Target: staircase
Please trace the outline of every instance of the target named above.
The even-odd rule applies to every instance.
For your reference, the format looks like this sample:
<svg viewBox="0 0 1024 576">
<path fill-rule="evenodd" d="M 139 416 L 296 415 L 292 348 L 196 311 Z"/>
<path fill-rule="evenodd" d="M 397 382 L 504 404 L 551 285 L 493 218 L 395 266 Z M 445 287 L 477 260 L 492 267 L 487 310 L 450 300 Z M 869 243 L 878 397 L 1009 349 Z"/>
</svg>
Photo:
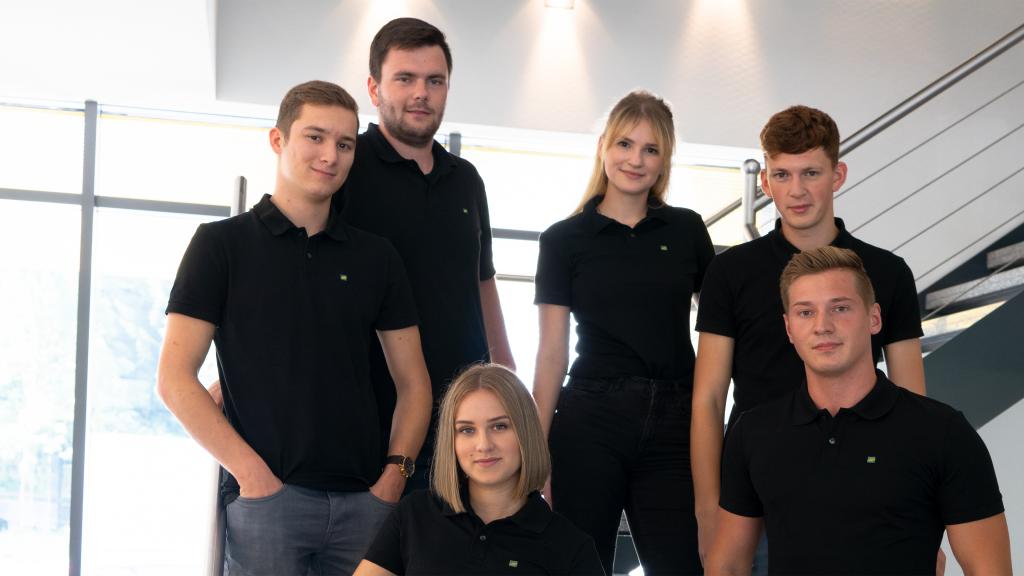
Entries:
<svg viewBox="0 0 1024 576">
<path fill-rule="evenodd" d="M 983 252 L 941 281 L 936 283 L 935 287 L 921 296 L 924 336 L 922 340 L 922 349 L 926 354 L 935 350 L 993 311 L 1005 302 L 1024 291 L 1024 240 L 1019 239 L 1024 233 L 1024 227 Z"/>
</svg>

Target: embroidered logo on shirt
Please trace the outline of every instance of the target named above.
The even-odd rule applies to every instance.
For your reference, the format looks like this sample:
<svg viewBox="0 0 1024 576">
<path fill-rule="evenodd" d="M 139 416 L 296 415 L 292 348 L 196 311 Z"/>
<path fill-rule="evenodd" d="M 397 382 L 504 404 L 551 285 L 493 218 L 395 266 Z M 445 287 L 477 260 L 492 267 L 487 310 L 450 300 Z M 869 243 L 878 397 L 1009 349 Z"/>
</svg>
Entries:
<svg viewBox="0 0 1024 576">
<path fill-rule="evenodd" d="M 516 560 L 509 560 L 508 565 L 509 567 L 514 568 L 518 567 L 518 561 Z"/>
<path fill-rule="evenodd" d="M 868 456 L 866 460 L 867 463 L 871 464 L 876 463 L 876 457 L 874 456 Z"/>
<path fill-rule="evenodd" d="M 347 282 L 348 280 L 348 275 L 346 274 L 339 274 L 339 279 L 342 281 Z"/>
<path fill-rule="evenodd" d="M 667 245 L 660 245 L 660 250 L 664 252 L 667 252 L 669 249 Z"/>
</svg>

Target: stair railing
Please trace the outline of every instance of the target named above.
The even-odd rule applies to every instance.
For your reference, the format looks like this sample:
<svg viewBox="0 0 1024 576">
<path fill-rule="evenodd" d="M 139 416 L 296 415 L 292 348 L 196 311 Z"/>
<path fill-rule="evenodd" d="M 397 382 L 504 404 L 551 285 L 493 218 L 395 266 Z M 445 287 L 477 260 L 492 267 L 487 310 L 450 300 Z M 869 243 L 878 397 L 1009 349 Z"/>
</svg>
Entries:
<svg viewBox="0 0 1024 576">
<path fill-rule="evenodd" d="M 933 99 L 1019 43 L 1024 39 L 1024 23 L 1017 27 L 984 49 L 906 99 L 842 141 L 840 145 L 839 156 L 843 157 L 873 138 L 909 114 Z M 746 236 L 755 238 L 759 236 L 756 226 L 756 211 L 771 202 L 757 184 L 757 178 L 746 177 L 743 195 L 704 221 L 708 228 L 745 204 L 744 213 L 743 231 Z M 749 163 L 757 160 L 747 160 L 744 164 L 745 173 Z"/>
</svg>

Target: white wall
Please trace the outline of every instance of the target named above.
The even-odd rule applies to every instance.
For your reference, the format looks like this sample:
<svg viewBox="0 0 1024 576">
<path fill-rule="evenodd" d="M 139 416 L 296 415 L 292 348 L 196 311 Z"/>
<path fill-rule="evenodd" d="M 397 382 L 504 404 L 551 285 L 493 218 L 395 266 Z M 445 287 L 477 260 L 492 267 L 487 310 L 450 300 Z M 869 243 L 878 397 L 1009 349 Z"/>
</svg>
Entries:
<svg viewBox="0 0 1024 576">
<path fill-rule="evenodd" d="M 451 121 L 586 133 L 619 96 L 637 86 L 663 94 L 674 103 L 679 132 L 686 142 L 757 147 L 757 133 L 770 113 L 800 101 L 829 110 L 846 133 L 854 131 L 1024 21 L 1024 4 L 1018 0 L 900 0 L 787 0 L 673 0 L 629 2 L 618 0 L 576 0 L 575 10 L 545 9 L 542 0 L 311 0 L 289 3 L 266 0 L 219 0 L 217 96 L 226 100 L 274 103 L 289 86 L 314 76 L 339 82 L 358 95 L 362 106 L 370 106 L 365 96 L 368 44 L 380 25 L 396 15 L 414 15 L 432 22 L 447 32 L 454 54 L 454 75 L 447 116 Z"/>
<path fill-rule="evenodd" d="M 992 457 L 1002 495 L 1009 529 L 1014 572 L 1019 574 L 1024 572 L 1024 493 L 1021 489 L 1024 484 L 1024 461 L 1020 457 L 1020 441 L 1022 425 L 1024 421 L 1024 401 L 1021 401 L 982 427 L 979 432 Z M 950 550 L 948 540 L 944 540 L 943 548 L 948 558 L 946 576 L 962 576 L 963 572 Z"/>
<path fill-rule="evenodd" d="M 315 77 L 337 81 L 351 89 L 366 109 L 365 84 L 368 43 L 380 25 L 397 15 L 415 15 L 436 23 L 449 34 L 456 64 L 447 119 L 455 122 L 587 133 L 616 99 L 631 88 L 643 86 L 664 95 L 674 103 L 683 141 L 755 148 L 757 131 L 771 112 L 799 101 L 829 110 L 848 134 L 1024 21 L 1024 3 L 1019 0 L 857 0 L 652 0 L 648 1 L 576 0 L 575 10 L 545 9 L 542 0 L 304 0 L 296 3 L 271 0 L 32 0 L 0 0 L 0 96 L 79 100 L 91 98 L 115 104 L 208 109 L 222 101 L 275 105 L 288 86 Z"/>
<path fill-rule="evenodd" d="M 836 199 L 836 209 L 856 235 L 899 254 L 907 260 L 918 280 L 918 290 L 923 290 L 1024 221 L 1024 159 L 1020 154 L 1024 144 L 1024 47 L 1020 44 L 845 158 L 850 167 L 847 185 Z"/>
</svg>

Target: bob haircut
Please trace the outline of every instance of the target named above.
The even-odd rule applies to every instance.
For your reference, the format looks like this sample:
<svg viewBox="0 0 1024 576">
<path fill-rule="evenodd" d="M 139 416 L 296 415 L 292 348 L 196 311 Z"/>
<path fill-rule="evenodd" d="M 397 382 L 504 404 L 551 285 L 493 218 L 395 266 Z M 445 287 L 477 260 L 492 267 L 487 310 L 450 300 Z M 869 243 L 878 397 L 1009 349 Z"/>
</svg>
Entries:
<svg viewBox="0 0 1024 576">
<path fill-rule="evenodd" d="M 478 364 L 465 369 L 451 384 L 440 405 L 435 448 L 432 465 L 431 487 L 434 493 L 441 498 L 455 511 L 460 513 L 467 511 L 460 492 L 460 477 L 464 476 L 459 466 L 455 452 L 455 420 L 457 408 L 466 396 L 478 390 L 487 390 L 494 394 L 504 408 L 518 440 L 521 459 L 521 466 L 515 492 L 516 498 L 522 498 L 534 491 L 541 489 L 550 473 L 550 458 L 547 444 L 533 398 L 516 375 L 506 368 L 497 364 Z"/>
<path fill-rule="evenodd" d="M 573 214 L 580 214 L 586 205 L 592 198 L 605 194 L 609 182 L 604 166 L 604 155 L 617 141 L 643 120 L 647 120 L 650 124 L 660 153 L 663 159 L 662 171 L 650 190 L 648 201 L 650 206 L 661 206 L 665 204 L 671 169 L 671 163 L 675 142 L 675 130 L 671 109 L 664 100 L 647 91 L 639 90 L 629 93 L 612 108 L 601 137 L 600 146 L 588 185 L 582 199 Z"/>
<path fill-rule="evenodd" d="M 784 313 L 789 311 L 789 289 L 797 279 L 804 276 L 818 274 L 833 270 L 845 270 L 853 274 L 857 291 L 867 308 L 875 303 L 875 296 L 871 282 L 864 268 L 863 263 L 859 256 L 851 250 L 829 246 L 825 246 L 815 249 L 801 252 L 793 256 L 784 269 L 780 277 L 780 291 Z"/>
<path fill-rule="evenodd" d="M 760 134 L 760 142 L 767 161 L 781 153 L 797 155 L 821 147 L 835 167 L 838 162 L 840 137 L 837 126 L 833 119 L 823 111 L 803 105 L 795 105 L 773 115 L 766 124 Z"/>
<path fill-rule="evenodd" d="M 282 134 L 287 143 L 291 126 L 301 114 L 302 108 L 305 104 L 332 106 L 337 106 L 355 113 L 358 128 L 358 105 L 349 93 L 341 87 L 329 82 L 313 80 L 295 86 L 288 91 L 280 103 L 278 115 L 275 125 Z"/>
</svg>

